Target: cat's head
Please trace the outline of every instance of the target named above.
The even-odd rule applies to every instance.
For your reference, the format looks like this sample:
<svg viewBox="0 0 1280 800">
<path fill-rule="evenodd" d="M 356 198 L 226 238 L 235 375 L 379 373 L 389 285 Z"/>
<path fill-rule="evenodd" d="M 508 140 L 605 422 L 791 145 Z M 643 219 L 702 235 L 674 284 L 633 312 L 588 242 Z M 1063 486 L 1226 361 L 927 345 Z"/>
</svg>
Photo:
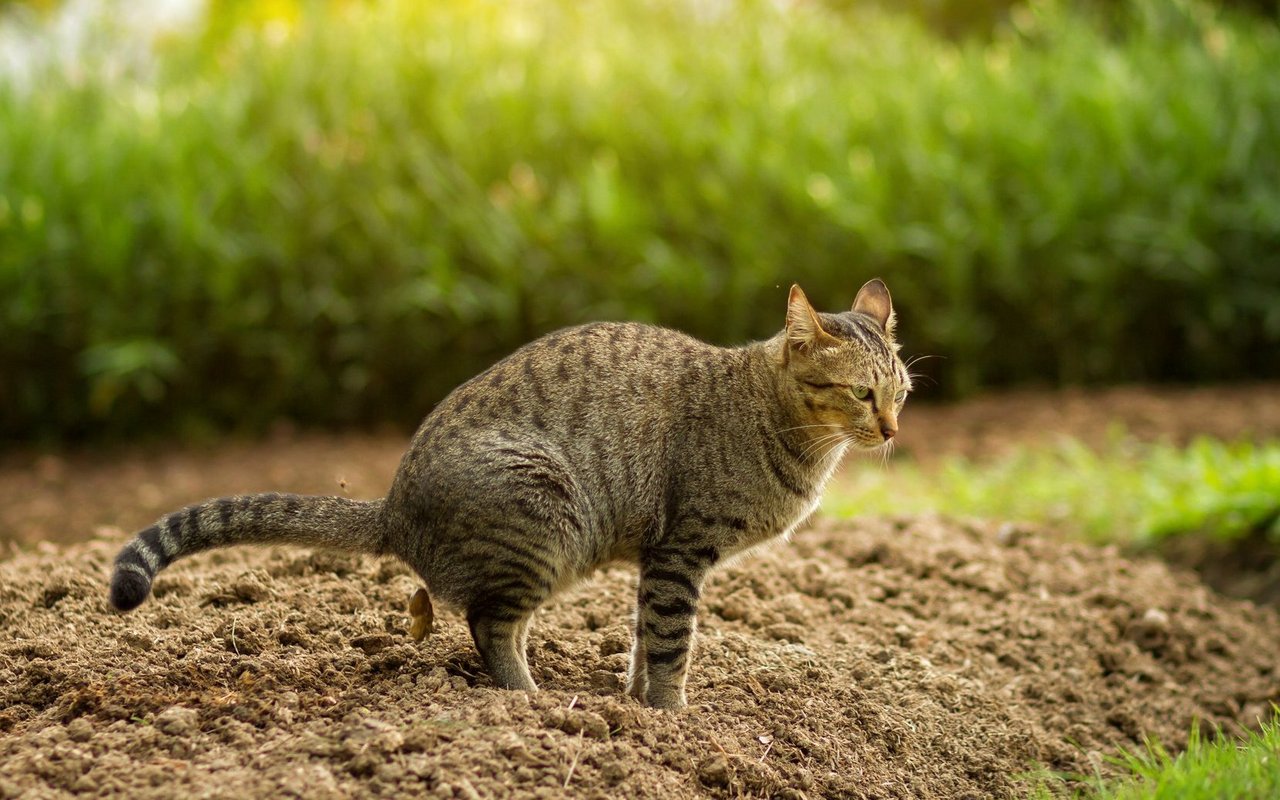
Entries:
<svg viewBox="0 0 1280 800">
<path fill-rule="evenodd" d="M 816 436 L 830 435 L 864 449 L 879 447 L 893 438 L 899 428 L 897 418 L 912 387 L 909 373 L 897 354 L 899 347 L 894 338 L 895 317 L 889 292 L 882 280 L 874 279 L 866 283 L 857 294 L 851 310 L 837 314 L 816 312 L 798 285 L 793 285 L 789 294 L 783 350 L 783 370 L 807 422 Z"/>
</svg>

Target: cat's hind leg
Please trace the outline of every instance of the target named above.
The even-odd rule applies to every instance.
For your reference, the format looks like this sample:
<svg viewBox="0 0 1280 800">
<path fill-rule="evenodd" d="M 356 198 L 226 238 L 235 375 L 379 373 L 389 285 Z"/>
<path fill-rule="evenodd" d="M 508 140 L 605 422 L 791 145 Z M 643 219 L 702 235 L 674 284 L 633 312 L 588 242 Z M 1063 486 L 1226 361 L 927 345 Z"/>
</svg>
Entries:
<svg viewBox="0 0 1280 800">
<path fill-rule="evenodd" d="M 583 496 L 568 465 L 555 452 L 536 442 L 518 440 L 514 435 L 493 434 L 489 440 L 479 437 L 467 457 L 454 463 L 457 472 L 443 476 L 431 487 L 450 519 L 432 541 L 432 558 L 426 579 L 433 593 L 464 609 L 477 648 L 497 686 L 532 691 L 535 687 L 527 665 L 525 646 L 530 617 L 542 604 L 581 575 L 592 550 L 586 530 Z"/>
<path fill-rule="evenodd" d="M 529 691 L 535 691 L 537 687 L 529 671 L 524 645 L 532 611 L 522 612 L 515 608 L 507 609 L 488 609 L 478 612 L 468 612 L 468 619 L 473 639 L 487 670 L 494 681 L 500 688 Z"/>
<path fill-rule="evenodd" d="M 504 688 L 532 691 L 536 688 L 527 664 L 527 637 L 534 612 L 553 595 L 561 574 L 554 557 L 549 555 L 545 542 L 530 536 L 520 537 L 515 530 L 508 530 L 501 537 L 479 531 L 472 533 L 469 545 L 478 549 L 474 552 L 467 550 L 467 576 L 472 585 L 466 613 L 473 639 L 486 668 L 497 685 Z"/>
<path fill-rule="evenodd" d="M 474 642 L 486 668 L 497 685 L 503 688 L 534 691 L 536 687 L 528 669 L 526 649 L 528 632 L 534 612 L 553 594 L 555 574 L 552 570 L 543 570 L 530 560 L 523 561 L 516 559 L 512 547 L 524 551 L 513 541 L 507 541 L 505 550 L 499 549 L 478 570 L 477 577 L 483 576 L 467 609 L 467 618 Z M 531 550 L 525 553 L 526 559 L 534 558 Z"/>
</svg>

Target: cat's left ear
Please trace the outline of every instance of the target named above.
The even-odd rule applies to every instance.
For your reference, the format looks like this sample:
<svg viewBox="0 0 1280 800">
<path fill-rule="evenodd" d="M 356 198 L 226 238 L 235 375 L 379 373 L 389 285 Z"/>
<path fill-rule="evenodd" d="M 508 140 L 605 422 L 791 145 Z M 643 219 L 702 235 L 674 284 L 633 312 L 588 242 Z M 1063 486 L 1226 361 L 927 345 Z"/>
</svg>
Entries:
<svg viewBox="0 0 1280 800">
<path fill-rule="evenodd" d="M 789 293 L 786 323 L 786 336 L 789 347 L 805 352 L 809 352 L 837 344 L 837 340 L 823 329 L 817 314 L 798 285 L 793 285 Z"/>
<path fill-rule="evenodd" d="M 876 278 L 869 281 L 861 288 L 857 294 L 852 307 L 853 312 L 865 314 L 877 322 L 882 331 L 889 335 L 893 333 L 896 320 L 889 291 L 882 280 Z"/>
</svg>

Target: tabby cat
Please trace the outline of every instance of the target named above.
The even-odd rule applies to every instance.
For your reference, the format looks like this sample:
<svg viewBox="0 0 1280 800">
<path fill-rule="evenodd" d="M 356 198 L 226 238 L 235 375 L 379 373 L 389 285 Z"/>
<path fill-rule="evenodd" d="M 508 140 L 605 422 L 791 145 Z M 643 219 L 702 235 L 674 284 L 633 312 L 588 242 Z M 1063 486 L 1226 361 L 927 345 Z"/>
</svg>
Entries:
<svg viewBox="0 0 1280 800">
<path fill-rule="evenodd" d="M 452 392 L 421 424 L 385 498 L 361 503 L 343 498 L 266 494 L 215 499 L 167 515 L 126 544 L 115 561 L 109 600 L 119 611 L 135 608 L 147 597 L 155 574 L 177 558 L 207 549 L 238 544 L 291 543 L 397 556 L 418 572 L 434 598 L 464 612 L 477 648 L 492 679 L 503 688 L 535 690 L 526 660 L 526 643 L 533 612 L 547 600 L 607 563 L 620 560 L 639 564 L 637 607 L 627 692 L 654 707 L 682 708 L 700 588 L 716 563 L 790 531 L 811 513 L 846 448 L 880 448 L 892 439 L 911 381 L 896 352 L 891 294 L 878 278 L 861 287 L 849 312 L 816 313 L 798 286 L 790 290 L 784 330 L 771 339 L 736 348 L 718 348 L 673 331 L 639 324 L 599 323 L 561 330 L 530 343 Z M 413 613 L 430 612 L 426 593 L 419 592 Z"/>
</svg>

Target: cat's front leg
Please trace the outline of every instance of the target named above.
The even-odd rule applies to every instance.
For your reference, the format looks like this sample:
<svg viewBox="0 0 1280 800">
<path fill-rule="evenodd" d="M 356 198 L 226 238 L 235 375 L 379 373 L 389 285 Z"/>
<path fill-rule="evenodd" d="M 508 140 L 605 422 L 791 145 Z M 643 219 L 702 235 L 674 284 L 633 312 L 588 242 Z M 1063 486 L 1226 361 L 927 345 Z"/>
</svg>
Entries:
<svg viewBox="0 0 1280 800">
<path fill-rule="evenodd" d="M 714 548 L 656 548 L 645 553 L 641 564 L 636 623 L 636 638 L 628 680 L 628 692 L 655 708 L 678 709 L 686 704 L 685 687 L 696 626 L 696 614 L 701 585 L 716 556 Z"/>
</svg>

